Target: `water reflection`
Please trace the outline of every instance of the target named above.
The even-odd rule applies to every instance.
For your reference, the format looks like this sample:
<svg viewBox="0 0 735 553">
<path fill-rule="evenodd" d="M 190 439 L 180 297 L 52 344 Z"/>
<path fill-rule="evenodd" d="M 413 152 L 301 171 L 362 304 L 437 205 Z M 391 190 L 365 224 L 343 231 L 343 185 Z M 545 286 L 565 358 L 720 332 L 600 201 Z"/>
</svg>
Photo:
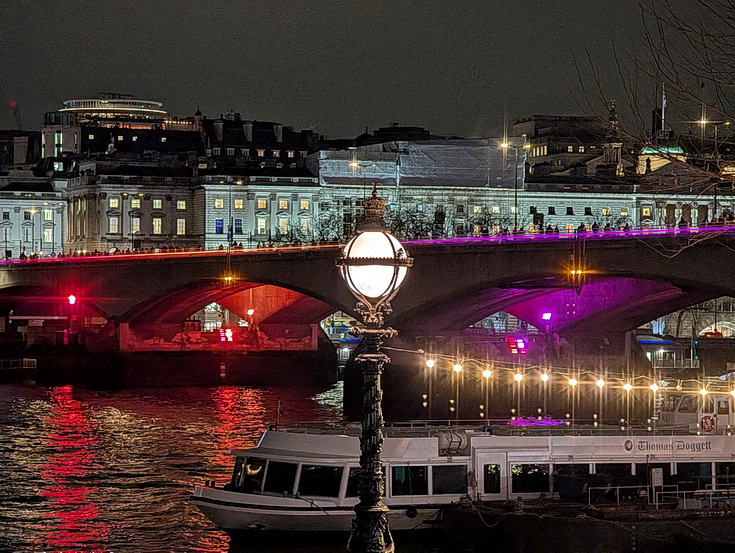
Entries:
<svg viewBox="0 0 735 553">
<path fill-rule="evenodd" d="M 227 449 L 255 445 L 264 429 L 277 420 L 279 399 L 282 403 L 281 424 L 292 425 L 308 420 L 328 424 L 341 420 L 341 406 L 334 400 L 341 395 L 341 389 L 319 396 L 324 391 L 305 388 L 259 388 L 228 386 L 215 387 L 92 391 L 69 387 L 46 388 L 0 385 L 0 489 L 3 495 L 0 504 L 0 551 L 107 551 L 223 553 L 229 550 L 230 540 L 191 504 L 190 495 L 194 484 L 209 479 L 225 482 L 231 474 L 232 464 Z"/>
<path fill-rule="evenodd" d="M 99 470 L 94 449 L 97 442 L 94 434 L 96 430 L 87 417 L 80 402 L 73 399 L 71 386 L 64 386 L 51 390 L 51 415 L 44 420 L 44 425 L 47 430 L 45 440 L 48 447 L 53 451 L 46 464 L 41 467 L 40 475 L 45 485 L 39 494 L 47 500 L 47 524 L 43 525 L 41 538 L 44 547 L 50 547 L 56 550 L 83 547 L 98 550 L 107 540 L 110 530 L 108 525 L 99 520 L 99 509 L 92 501 L 92 495 L 97 491 L 95 473 Z"/>
</svg>

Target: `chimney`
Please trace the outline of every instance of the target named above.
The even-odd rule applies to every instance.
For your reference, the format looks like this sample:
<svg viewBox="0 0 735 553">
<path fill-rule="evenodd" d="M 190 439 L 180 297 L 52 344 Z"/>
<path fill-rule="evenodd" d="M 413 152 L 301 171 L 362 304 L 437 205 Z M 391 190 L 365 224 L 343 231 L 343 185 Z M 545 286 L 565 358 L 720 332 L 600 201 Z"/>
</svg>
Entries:
<svg viewBox="0 0 735 553">
<path fill-rule="evenodd" d="M 278 144 L 282 143 L 283 139 L 283 125 L 279 123 L 275 123 L 277 124 L 274 124 L 274 131 L 276 136 L 276 140 Z"/>
<path fill-rule="evenodd" d="M 252 142 L 253 136 L 253 124 L 252 120 L 247 122 L 243 122 L 242 127 L 243 125 L 243 131 L 247 142 Z"/>
</svg>

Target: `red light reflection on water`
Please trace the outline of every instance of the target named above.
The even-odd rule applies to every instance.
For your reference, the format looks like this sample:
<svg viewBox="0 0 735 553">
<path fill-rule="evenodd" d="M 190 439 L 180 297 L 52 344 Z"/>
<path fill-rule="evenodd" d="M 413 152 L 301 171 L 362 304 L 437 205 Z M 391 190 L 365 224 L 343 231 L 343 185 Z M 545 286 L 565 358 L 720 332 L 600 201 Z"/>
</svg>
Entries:
<svg viewBox="0 0 735 553">
<path fill-rule="evenodd" d="M 46 498 L 51 512 L 46 515 L 51 523 L 45 530 L 44 545 L 58 550 L 82 548 L 86 551 L 102 551 L 101 545 L 107 541 L 110 531 L 109 525 L 100 522 L 98 508 L 88 499 L 97 489 L 85 478 L 96 471 L 94 445 L 98 442 L 93 434 L 94 428 L 83 411 L 81 402 L 74 399 L 72 386 L 62 386 L 51 390 L 52 414 L 45 422 L 45 426 L 50 429 L 47 445 L 56 452 L 49 456 L 47 464 L 42 467 L 41 475 L 47 483 L 40 495 Z"/>
<path fill-rule="evenodd" d="M 216 451 L 211 459 L 213 466 L 224 468 L 226 473 L 231 471 L 233 464 L 233 459 L 228 453 L 229 448 L 251 447 L 257 444 L 257 439 L 267 423 L 267 413 L 261 390 L 249 388 L 230 386 L 220 386 L 213 391 L 212 398 L 215 405 L 215 413 L 217 424 L 214 430 L 217 446 Z"/>
</svg>

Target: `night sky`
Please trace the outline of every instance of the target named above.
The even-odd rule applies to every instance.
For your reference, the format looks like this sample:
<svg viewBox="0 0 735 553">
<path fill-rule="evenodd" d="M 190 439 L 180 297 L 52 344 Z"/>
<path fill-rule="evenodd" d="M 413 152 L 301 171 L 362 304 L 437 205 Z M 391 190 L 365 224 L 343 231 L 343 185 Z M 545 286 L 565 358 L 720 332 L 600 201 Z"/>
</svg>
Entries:
<svg viewBox="0 0 735 553">
<path fill-rule="evenodd" d="M 330 137 L 354 136 L 365 130 L 393 122 L 426 127 L 437 133 L 470 136 L 499 135 L 507 111 L 508 121 L 534 114 L 576 114 L 589 111 L 582 98 L 572 58 L 573 52 L 584 60 L 586 43 L 609 84 L 610 98 L 620 93 L 611 52 L 612 40 L 629 49 L 642 23 L 635 0 L 464 0 L 451 2 L 431 0 L 389 1 L 285 0 L 268 2 L 201 0 L 62 0 L 0 0 L 0 129 L 14 126 L 8 103 L 16 100 L 21 106 L 25 129 L 40 129 L 43 113 L 60 108 L 63 99 L 92 96 L 101 91 L 128 93 L 162 102 L 171 115 L 189 116 L 200 106 L 204 114 L 214 118 L 231 108 L 246 118 L 277 121 L 299 128 L 312 128 Z"/>
</svg>

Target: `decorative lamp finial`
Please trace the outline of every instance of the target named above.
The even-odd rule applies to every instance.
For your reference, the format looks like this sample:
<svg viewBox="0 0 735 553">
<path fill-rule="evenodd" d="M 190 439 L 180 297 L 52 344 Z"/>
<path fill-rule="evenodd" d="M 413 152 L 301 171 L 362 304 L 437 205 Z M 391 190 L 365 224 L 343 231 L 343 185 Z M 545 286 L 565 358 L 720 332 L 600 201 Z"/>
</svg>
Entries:
<svg viewBox="0 0 735 553">
<path fill-rule="evenodd" d="M 378 195 L 377 186 L 374 182 L 371 196 L 364 199 L 364 211 L 363 222 L 360 227 L 360 231 L 368 227 L 385 227 L 384 214 L 386 201 Z"/>
</svg>

